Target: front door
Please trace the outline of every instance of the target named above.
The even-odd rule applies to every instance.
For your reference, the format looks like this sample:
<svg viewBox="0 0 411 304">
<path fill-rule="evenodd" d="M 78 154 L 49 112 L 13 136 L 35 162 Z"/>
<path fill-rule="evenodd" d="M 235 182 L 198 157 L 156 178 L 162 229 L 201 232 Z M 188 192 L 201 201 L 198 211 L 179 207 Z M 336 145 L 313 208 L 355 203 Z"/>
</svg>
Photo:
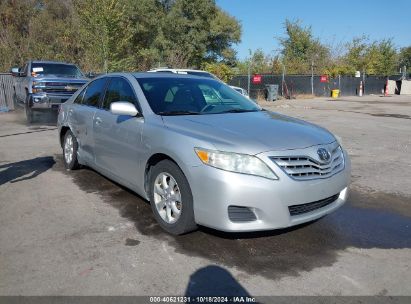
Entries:
<svg viewBox="0 0 411 304">
<path fill-rule="evenodd" d="M 106 93 L 101 107 L 96 113 L 94 119 L 94 130 L 95 160 L 97 166 L 121 179 L 124 183 L 133 186 L 140 184 L 137 180 L 137 173 L 140 169 L 140 164 L 142 152 L 141 141 L 142 132 L 144 124 L 144 118 L 140 115 L 136 117 L 112 114 L 110 111 L 110 103 L 120 101 L 133 103 L 139 109 L 138 102 L 134 91 L 128 80 L 122 77 L 112 77 L 107 87 Z"/>
</svg>

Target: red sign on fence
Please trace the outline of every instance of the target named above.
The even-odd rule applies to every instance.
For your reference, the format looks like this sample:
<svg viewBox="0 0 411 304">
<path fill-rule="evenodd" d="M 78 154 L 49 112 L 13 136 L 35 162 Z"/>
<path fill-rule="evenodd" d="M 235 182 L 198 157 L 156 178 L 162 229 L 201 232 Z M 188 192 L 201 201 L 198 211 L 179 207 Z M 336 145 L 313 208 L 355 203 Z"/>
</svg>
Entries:
<svg viewBox="0 0 411 304">
<path fill-rule="evenodd" d="M 255 75 L 253 75 L 252 79 L 252 83 L 255 84 L 260 84 L 262 81 L 262 76 L 257 74 Z"/>
<path fill-rule="evenodd" d="M 327 75 L 323 75 L 320 77 L 320 81 L 321 83 L 328 82 L 328 76 Z"/>
</svg>

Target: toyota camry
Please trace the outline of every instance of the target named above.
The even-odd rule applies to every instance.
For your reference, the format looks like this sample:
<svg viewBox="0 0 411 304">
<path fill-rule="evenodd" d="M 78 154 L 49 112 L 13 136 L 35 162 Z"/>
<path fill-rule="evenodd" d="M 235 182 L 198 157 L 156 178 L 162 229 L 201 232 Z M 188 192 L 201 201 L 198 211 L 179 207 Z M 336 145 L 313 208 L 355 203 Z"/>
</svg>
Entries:
<svg viewBox="0 0 411 304">
<path fill-rule="evenodd" d="M 172 234 L 183 234 L 196 229 L 197 224 L 224 231 L 233 232 L 268 230 L 288 227 L 317 219 L 339 208 L 346 201 L 350 176 L 350 161 L 348 155 L 334 135 L 325 129 L 304 121 L 266 110 L 218 80 L 190 75 L 158 73 L 116 73 L 102 76 L 88 83 L 61 106 L 58 117 L 59 139 L 62 147 L 64 163 L 67 169 L 74 170 L 82 165 L 90 167 L 131 190 L 150 202 L 154 216 L 162 228 Z"/>
</svg>

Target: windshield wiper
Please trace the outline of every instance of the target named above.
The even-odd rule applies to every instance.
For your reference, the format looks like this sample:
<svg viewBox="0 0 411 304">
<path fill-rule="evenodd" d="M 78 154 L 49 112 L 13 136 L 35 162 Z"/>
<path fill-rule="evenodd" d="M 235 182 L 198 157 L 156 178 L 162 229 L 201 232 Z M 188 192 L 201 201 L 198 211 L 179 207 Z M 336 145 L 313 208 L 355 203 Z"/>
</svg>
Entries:
<svg viewBox="0 0 411 304">
<path fill-rule="evenodd" d="M 179 111 L 171 111 L 165 112 L 165 111 L 156 113 L 159 115 L 166 116 L 189 115 L 201 115 L 201 113 L 192 111 L 187 111 L 181 110 Z"/>
<path fill-rule="evenodd" d="M 235 109 L 231 109 L 221 112 L 222 113 L 237 113 L 252 112 L 256 112 L 259 110 L 255 109 L 249 110 L 245 109 L 233 108 Z"/>
</svg>

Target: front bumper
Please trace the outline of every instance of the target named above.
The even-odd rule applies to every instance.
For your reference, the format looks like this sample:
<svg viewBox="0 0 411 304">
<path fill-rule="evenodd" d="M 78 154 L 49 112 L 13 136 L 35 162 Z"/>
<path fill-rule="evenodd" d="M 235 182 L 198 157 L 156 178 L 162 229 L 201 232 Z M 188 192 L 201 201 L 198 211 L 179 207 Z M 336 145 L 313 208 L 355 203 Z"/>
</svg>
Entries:
<svg viewBox="0 0 411 304">
<path fill-rule="evenodd" d="M 344 151 L 345 164 L 343 170 L 327 178 L 298 181 L 291 178 L 274 163 L 266 160 L 264 155 L 260 156 L 279 178 L 278 180 L 271 180 L 260 177 L 229 172 L 204 165 L 192 167 L 189 178 L 194 200 L 194 208 L 195 220 L 198 224 L 224 231 L 240 232 L 279 229 L 296 225 L 317 219 L 335 210 L 344 204 L 348 195 L 348 187 L 350 180 L 350 161 L 346 152 Z M 311 203 L 331 197 L 338 194 L 338 198 L 325 206 L 306 213 L 291 216 L 288 206 Z M 248 207 L 255 215 L 255 220 L 240 222 L 230 220 L 228 206 Z"/>
<path fill-rule="evenodd" d="M 36 94 L 32 94 L 29 103 L 30 101 L 30 107 L 33 109 L 39 110 L 44 109 L 58 109 L 59 106 L 63 103 L 67 101 L 71 96 L 72 95 L 62 94 L 55 94 L 51 95 L 51 94 L 38 93 Z"/>
</svg>

